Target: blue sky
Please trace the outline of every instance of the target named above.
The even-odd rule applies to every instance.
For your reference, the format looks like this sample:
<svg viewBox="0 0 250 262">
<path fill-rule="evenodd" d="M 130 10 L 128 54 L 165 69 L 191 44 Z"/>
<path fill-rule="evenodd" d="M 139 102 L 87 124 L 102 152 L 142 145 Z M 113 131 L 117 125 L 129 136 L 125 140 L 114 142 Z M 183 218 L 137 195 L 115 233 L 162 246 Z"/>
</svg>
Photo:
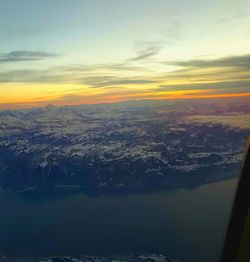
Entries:
<svg viewBox="0 0 250 262">
<path fill-rule="evenodd" d="M 30 92 L 35 85 L 39 86 L 33 97 L 33 101 L 41 101 L 45 91 L 44 101 L 60 99 L 60 89 L 64 95 L 80 96 L 87 93 L 96 96 L 111 90 L 111 85 L 100 88 L 94 92 L 92 86 L 84 80 L 79 83 L 79 75 L 85 79 L 105 77 L 103 81 L 118 78 L 114 83 L 128 83 L 131 78 L 135 79 L 134 86 L 129 88 L 123 84 L 118 86 L 119 92 L 139 90 L 144 88 L 152 90 L 159 87 L 158 83 L 142 88 L 143 81 L 154 82 L 165 74 L 181 69 L 175 61 L 183 60 L 188 61 L 196 59 L 208 60 L 239 56 L 247 56 L 250 52 L 250 18 L 248 10 L 250 10 L 250 1 L 240 0 L 203 1 L 183 0 L 170 1 L 166 0 L 129 0 L 125 1 L 105 0 L 75 0 L 71 1 L 61 0 L 2 0 L 0 6 L 0 83 L 0 89 L 4 98 L 0 99 L 0 103 L 7 104 L 16 102 L 25 103 L 26 99 L 17 96 L 19 90 Z M 52 78 L 47 71 L 56 71 L 52 83 L 44 80 Z M 169 85 L 178 84 L 178 79 L 171 81 L 166 78 L 163 84 L 169 81 Z M 118 73 L 113 69 L 122 64 L 124 70 Z M 68 70 L 65 77 L 65 67 L 71 68 L 71 76 Z M 250 74 L 244 70 L 244 80 Z M 34 74 L 39 75 L 39 80 L 34 81 Z M 120 77 L 127 78 L 127 81 L 120 81 Z M 23 71 L 27 77 L 20 77 Z M 77 89 L 76 95 L 71 89 Z M 206 81 L 212 81 L 211 77 Z M 17 97 L 13 100 L 13 95 Z"/>
</svg>

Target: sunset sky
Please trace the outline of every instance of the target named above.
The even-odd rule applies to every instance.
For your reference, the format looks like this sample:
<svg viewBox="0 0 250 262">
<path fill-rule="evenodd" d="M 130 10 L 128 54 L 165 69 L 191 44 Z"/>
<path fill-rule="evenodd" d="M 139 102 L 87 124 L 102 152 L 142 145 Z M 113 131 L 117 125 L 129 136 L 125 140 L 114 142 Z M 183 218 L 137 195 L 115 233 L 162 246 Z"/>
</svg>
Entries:
<svg viewBox="0 0 250 262">
<path fill-rule="evenodd" d="M 160 99 L 250 96 L 250 0 L 178 0 L 174 1 L 162 0 L 72 0 L 1 0 L 0 7 L 0 109 L 40 106 L 49 104 L 62 105 L 101 103 L 143 99 Z"/>
</svg>

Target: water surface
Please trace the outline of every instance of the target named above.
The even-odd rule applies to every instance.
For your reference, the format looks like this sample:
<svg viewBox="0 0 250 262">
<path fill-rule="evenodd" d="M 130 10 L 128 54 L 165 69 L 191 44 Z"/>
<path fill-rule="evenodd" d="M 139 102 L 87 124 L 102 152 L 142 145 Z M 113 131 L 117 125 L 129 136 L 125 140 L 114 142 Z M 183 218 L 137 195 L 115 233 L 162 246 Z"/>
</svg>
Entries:
<svg viewBox="0 0 250 262">
<path fill-rule="evenodd" d="M 218 261 L 223 244 L 234 194 L 236 187 L 237 179 L 233 179 L 202 186 L 192 190 L 175 190 L 151 194 L 139 195 L 90 197 L 79 194 L 54 200 L 40 201 L 34 201 L 17 197 L 0 197 L 0 247 L 6 251 L 7 255 L 16 257 L 24 256 L 74 255 L 79 253 L 98 254 L 105 255 L 132 252 L 154 252 L 167 254 L 182 259 L 187 262 L 195 261 L 214 262 Z"/>
</svg>

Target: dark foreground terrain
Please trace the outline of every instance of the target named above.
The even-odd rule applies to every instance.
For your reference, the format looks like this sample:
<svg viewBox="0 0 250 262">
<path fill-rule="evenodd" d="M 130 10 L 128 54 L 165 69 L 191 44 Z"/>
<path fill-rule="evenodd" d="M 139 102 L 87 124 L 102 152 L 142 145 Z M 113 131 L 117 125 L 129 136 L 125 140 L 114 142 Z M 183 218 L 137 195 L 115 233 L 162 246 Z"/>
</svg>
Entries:
<svg viewBox="0 0 250 262">
<path fill-rule="evenodd" d="M 16 260 L 11 260 L 9 259 L 5 256 L 0 254 L 0 261 L 3 262 L 113 262 L 166 262 L 181 262 L 181 260 L 175 259 L 168 256 L 163 255 L 159 254 L 132 254 L 124 255 L 104 256 L 92 256 L 86 255 L 70 257 L 57 257 L 38 259 L 20 258 Z"/>
</svg>

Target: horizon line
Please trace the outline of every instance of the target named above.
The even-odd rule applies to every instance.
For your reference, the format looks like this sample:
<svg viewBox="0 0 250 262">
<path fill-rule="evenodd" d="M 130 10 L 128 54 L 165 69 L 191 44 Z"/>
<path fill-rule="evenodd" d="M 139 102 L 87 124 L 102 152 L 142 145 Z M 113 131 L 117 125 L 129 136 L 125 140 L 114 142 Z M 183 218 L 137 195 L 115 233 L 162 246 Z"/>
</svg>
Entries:
<svg viewBox="0 0 250 262">
<path fill-rule="evenodd" d="M 138 99 L 134 99 L 122 100 L 110 102 L 90 103 L 65 104 L 51 103 L 36 102 L 32 103 L 7 103 L 1 104 L 0 102 L 0 111 L 8 111 L 23 110 L 27 110 L 39 108 L 45 108 L 50 106 L 55 107 L 62 107 L 87 106 L 108 105 L 125 103 L 134 102 L 141 102 L 158 101 L 162 102 L 170 100 L 175 100 L 179 101 L 182 100 L 215 99 L 221 99 L 226 98 L 224 99 L 242 98 L 246 98 L 250 97 L 250 92 L 245 92 L 247 93 L 224 94 L 197 95 L 187 96 L 186 95 L 173 97 L 163 98 L 156 98 Z M 9 105 L 6 107 L 7 106 L 2 107 L 2 105 Z M 12 107 L 16 105 L 20 105 L 16 107 Z"/>
</svg>

